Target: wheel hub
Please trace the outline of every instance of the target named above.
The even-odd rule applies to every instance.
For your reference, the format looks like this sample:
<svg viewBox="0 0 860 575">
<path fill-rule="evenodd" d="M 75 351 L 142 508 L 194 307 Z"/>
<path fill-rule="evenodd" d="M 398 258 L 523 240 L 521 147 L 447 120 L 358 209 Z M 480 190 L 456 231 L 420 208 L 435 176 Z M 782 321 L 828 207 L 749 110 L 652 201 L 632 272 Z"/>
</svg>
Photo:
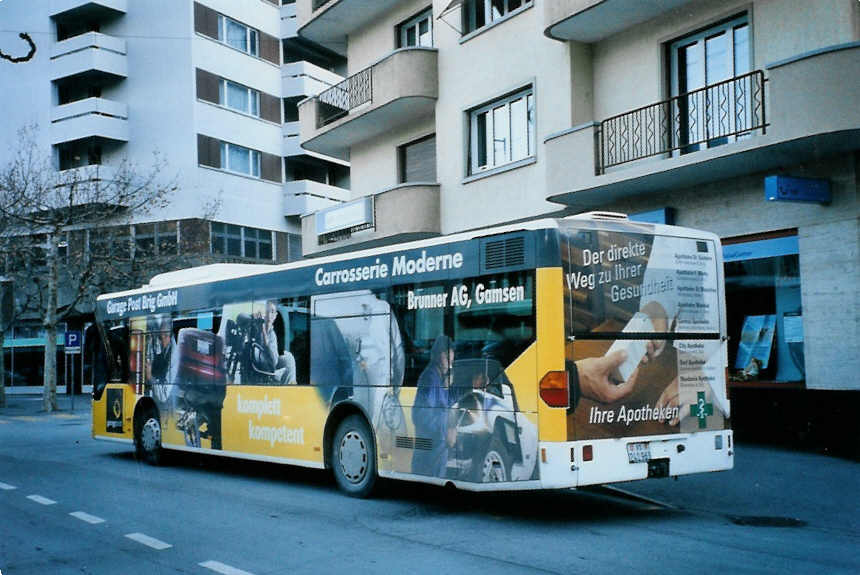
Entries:
<svg viewBox="0 0 860 575">
<path fill-rule="evenodd" d="M 354 431 L 349 431 L 342 437 L 340 448 L 340 465 L 346 479 L 353 483 L 357 483 L 361 482 L 367 472 L 368 454 L 368 449 L 362 436 Z"/>
<path fill-rule="evenodd" d="M 141 431 L 141 443 L 145 451 L 149 452 L 155 450 L 160 445 L 161 435 L 160 422 L 154 418 L 149 418 L 144 424 Z"/>
<path fill-rule="evenodd" d="M 501 482 L 506 481 L 504 463 L 502 457 L 495 451 L 491 451 L 484 457 L 482 473 L 484 482 Z"/>
</svg>

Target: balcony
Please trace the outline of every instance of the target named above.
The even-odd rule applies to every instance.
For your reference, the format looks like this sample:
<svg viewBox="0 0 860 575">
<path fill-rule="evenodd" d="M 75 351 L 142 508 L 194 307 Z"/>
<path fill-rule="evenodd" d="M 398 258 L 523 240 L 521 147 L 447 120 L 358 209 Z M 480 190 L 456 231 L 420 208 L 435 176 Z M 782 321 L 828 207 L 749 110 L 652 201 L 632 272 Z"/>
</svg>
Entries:
<svg viewBox="0 0 860 575">
<path fill-rule="evenodd" d="M 97 19 L 125 14 L 127 11 L 127 0 L 51 0 L 50 5 L 50 18 L 64 18 Z"/>
<path fill-rule="evenodd" d="M 282 93 L 284 98 L 314 96 L 325 90 L 342 82 L 344 78 L 332 72 L 306 61 L 300 61 L 282 65 Z"/>
<path fill-rule="evenodd" d="M 348 201 L 350 197 L 350 191 L 345 189 L 310 180 L 287 181 L 284 186 L 284 216 L 306 215 L 319 210 Z"/>
<path fill-rule="evenodd" d="M 860 84 L 844 80 L 860 75 L 860 41 L 814 51 L 767 65 L 765 69 L 598 122 L 576 126 L 546 138 L 547 200 L 589 208 L 603 206 L 620 198 L 696 186 L 860 148 Z"/>
<path fill-rule="evenodd" d="M 547 37 L 563 41 L 574 41 L 586 43 L 597 42 L 624 30 L 652 19 L 691 2 L 691 0 L 662 0 L 658 2 L 637 0 L 554 0 L 545 3 L 544 18 L 544 32 Z"/>
<path fill-rule="evenodd" d="M 297 0 L 296 4 L 299 35 L 325 47 L 345 57 L 347 53 L 347 36 L 388 11 L 403 0 Z"/>
<path fill-rule="evenodd" d="M 54 81 L 83 74 L 98 75 L 114 78 L 127 78 L 127 67 L 126 44 L 124 40 L 96 32 L 90 32 L 56 43 L 51 50 L 50 79 Z"/>
<path fill-rule="evenodd" d="M 89 98 L 67 104 L 54 107 L 51 113 L 51 145 L 93 137 L 97 137 L 124 142 L 128 142 L 128 107 L 124 104 L 100 98 Z"/>
<path fill-rule="evenodd" d="M 302 244 L 305 255 L 346 251 L 359 246 L 363 248 L 436 236 L 441 233 L 440 212 L 440 189 L 438 184 L 412 183 L 399 185 L 369 197 L 361 198 L 337 208 L 311 214 L 302 218 Z"/>
<path fill-rule="evenodd" d="M 306 149 L 347 161 L 351 145 L 375 137 L 433 113 L 438 92 L 437 50 L 429 48 L 408 48 L 396 50 L 377 63 L 348 78 L 339 84 L 299 104 L 302 144 Z"/>
<path fill-rule="evenodd" d="M 296 10 L 296 3 L 290 4 L 283 4 L 280 9 L 281 25 L 281 39 L 296 37 L 298 28 Z"/>
</svg>

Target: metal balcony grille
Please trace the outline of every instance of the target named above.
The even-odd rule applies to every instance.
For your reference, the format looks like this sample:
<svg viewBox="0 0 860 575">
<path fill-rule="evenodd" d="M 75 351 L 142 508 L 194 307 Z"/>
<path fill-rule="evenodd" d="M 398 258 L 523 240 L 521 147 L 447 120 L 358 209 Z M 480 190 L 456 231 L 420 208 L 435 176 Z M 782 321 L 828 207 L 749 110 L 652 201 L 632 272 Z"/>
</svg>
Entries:
<svg viewBox="0 0 860 575">
<path fill-rule="evenodd" d="M 324 126 L 348 114 L 350 110 L 362 104 L 372 101 L 372 66 L 351 76 L 334 86 L 320 93 L 318 97 L 319 107 L 317 122 L 317 128 Z"/>
<path fill-rule="evenodd" d="M 598 173 L 604 173 L 605 169 L 652 156 L 678 151 L 686 153 L 729 142 L 766 128 L 765 117 L 764 76 L 762 71 L 758 70 L 737 77 L 682 94 L 678 96 L 603 120 L 599 128 L 598 155 Z"/>
</svg>

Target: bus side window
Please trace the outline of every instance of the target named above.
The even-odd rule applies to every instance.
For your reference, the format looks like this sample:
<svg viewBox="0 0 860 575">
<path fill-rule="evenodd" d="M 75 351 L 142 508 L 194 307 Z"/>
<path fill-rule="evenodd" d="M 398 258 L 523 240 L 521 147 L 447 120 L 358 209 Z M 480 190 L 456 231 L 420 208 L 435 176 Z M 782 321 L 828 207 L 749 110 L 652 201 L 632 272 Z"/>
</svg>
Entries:
<svg viewBox="0 0 860 575">
<path fill-rule="evenodd" d="M 283 324 L 284 336 L 278 340 L 283 342 L 284 352 L 291 353 L 295 362 L 295 380 L 298 385 L 308 385 L 310 381 L 310 315 L 306 298 L 302 301 L 290 300 L 282 300 L 280 310 L 284 318 Z"/>
<path fill-rule="evenodd" d="M 397 286 L 392 289 L 391 308 L 399 327 L 405 359 L 403 385 L 409 387 L 417 386 L 418 379 L 430 360 L 430 350 L 437 336 L 446 334 L 446 311 L 449 307 L 450 291 L 444 283 L 429 285 L 411 285 Z M 428 303 L 427 307 L 416 304 L 418 300 Z M 447 305 L 437 305 L 443 302 Z"/>
</svg>

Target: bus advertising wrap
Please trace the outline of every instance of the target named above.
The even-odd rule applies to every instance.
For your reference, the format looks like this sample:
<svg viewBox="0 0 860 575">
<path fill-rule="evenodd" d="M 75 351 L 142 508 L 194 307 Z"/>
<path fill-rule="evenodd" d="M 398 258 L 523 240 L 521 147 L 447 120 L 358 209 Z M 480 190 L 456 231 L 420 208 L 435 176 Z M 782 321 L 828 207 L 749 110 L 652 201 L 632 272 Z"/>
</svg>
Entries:
<svg viewBox="0 0 860 575">
<path fill-rule="evenodd" d="M 725 388 L 725 347 L 719 336 L 721 315 L 717 245 L 710 240 L 580 228 L 566 235 L 563 247 L 567 344 L 566 351 L 569 370 L 575 375 L 572 405 L 568 415 L 568 439 L 574 440 L 723 429 L 730 410 Z"/>
</svg>

